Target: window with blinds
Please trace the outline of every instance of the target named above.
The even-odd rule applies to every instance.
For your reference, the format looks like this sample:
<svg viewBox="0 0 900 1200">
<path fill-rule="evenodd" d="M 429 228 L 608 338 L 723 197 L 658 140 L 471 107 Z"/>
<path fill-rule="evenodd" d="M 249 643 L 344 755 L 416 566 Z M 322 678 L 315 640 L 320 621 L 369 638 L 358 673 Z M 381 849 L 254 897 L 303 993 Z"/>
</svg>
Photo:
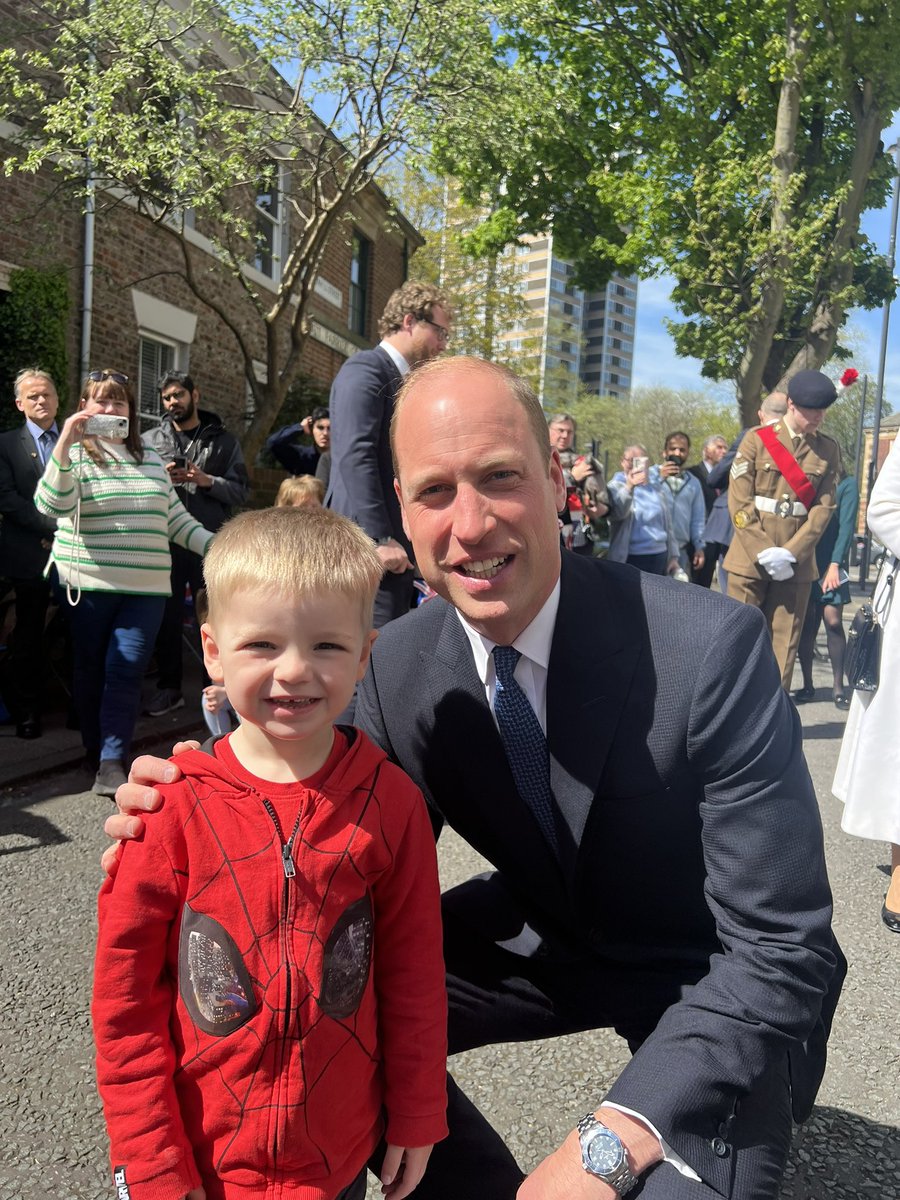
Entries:
<svg viewBox="0 0 900 1200">
<path fill-rule="evenodd" d="M 160 422 L 162 411 L 158 388 L 159 377 L 165 372 L 175 368 L 175 345 L 141 336 L 140 345 L 138 391 L 138 407 L 142 432 Z"/>
</svg>

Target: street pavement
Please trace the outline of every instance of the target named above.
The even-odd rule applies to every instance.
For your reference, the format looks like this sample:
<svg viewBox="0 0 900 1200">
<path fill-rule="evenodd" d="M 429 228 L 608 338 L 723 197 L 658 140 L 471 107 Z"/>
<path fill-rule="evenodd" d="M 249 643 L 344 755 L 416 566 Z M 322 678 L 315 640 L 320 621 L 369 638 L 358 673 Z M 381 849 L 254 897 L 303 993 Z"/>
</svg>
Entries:
<svg viewBox="0 0 900 1200">
<path fill-rule="evenodd" d="M 38 742 L 17 745 L 0 730 L 0 781 L 0 903 L 4 951 L 0 965 L 3 1011 L 0 1063 L 0 1200 L 100 1200 L 111 1195 L 104 1132 L 94 1085 L 89 1014 L 96 892 L 100 881 L 98 859 L 106 843 L 101 826 L 112 805 L 87 791 L 91 778 L 72 764 L 62 771 L 57 751 Z M 900 937 L 885 930 L 878 918 L 887 880 L 888 848 L 840 833 L 840 805 L 829 793 L 845 715 L 831 704 L 828 664 L 815 663 L 821 700 L 801 708 L 806 752 L 820 802 L 835 903 L 835 928 L 849 961 L 849 973 L 832 1036 L 828 1069 L 813 1117 L 796 1135 L 781 1200 L 900 1200 Z M 503 1045 L 466 1053 L 453 1059 L 453 1072 L 502 1133 L 525 1169 L 533 1167 L 599 1099 L 625 1063 L 628 1051 L 612 1032 L 600 1031 L 538 1044 Z M 450 887 L 484 865 L 452 834 L 439 842 L 443 884 Z M 167 739 L 199 725 L 198 710 L 142 727 L 144 740 L 158 732 Z M 67 760 L 77 759 L 77 734 Z M 12 749 L 19 757 L 17 771 L 10 766 Z"/>
</svg>

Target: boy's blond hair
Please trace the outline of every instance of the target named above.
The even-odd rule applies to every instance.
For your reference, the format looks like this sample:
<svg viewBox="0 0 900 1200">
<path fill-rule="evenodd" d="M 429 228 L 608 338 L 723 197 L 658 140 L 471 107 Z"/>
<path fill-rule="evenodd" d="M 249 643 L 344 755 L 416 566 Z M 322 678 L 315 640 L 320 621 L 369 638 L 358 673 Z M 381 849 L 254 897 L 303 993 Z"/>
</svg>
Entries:
<svg viewBox="0 0 900 1200">
<path fill-rule="evenodd" d="M 279 487 L 275 501 L 275 507 L 299 506 L 312 504 L 319 505 L 323 504 L 325 493 L 325 486 L 323 481 L 311 475 L 306 474 L 298 476 L 291 476 L 283 480 Z"/>
<path fill-rule="evenodd" d="M 271 590 L 289 598 L 332 592 L 359 598 L 365 627 L 371 628 L 374 597 L 383 573 L 382 562 L 371 539 L 352 521 L 328 509 L 309 507 L 284 507 L 245 512 L 229 521 L 218 531 L 203 564 L 210 621 L 215 621 L 236 591 L 244 589 Z"/>
</svg>

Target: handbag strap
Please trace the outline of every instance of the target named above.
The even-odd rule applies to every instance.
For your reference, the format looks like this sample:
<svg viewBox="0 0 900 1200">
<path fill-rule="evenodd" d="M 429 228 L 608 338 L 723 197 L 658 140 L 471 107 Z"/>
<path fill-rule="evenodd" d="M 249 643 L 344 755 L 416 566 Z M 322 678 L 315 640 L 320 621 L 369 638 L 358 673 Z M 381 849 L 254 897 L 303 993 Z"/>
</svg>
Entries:
<svg viewBox="0 0 900 1200">
<path fill-rule="evenodd" d="M 885 558 L 880 574 L 873 593 L 873 612 L 879 623 L 883 624 L 892 603 L 894 580 L 900 560 L 896 555 L 891 554 L 890 558 Z"/>
</svg>

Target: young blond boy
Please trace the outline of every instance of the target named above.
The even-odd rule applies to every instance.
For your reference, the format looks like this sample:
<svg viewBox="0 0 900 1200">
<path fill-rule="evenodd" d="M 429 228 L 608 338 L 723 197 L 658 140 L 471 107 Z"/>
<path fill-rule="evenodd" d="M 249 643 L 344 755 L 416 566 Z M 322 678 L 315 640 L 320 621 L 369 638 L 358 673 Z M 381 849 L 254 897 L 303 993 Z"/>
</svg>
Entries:
<svg viewBox="0 0 900 1200">
<path fill-rule="evenodd" d="M 163 809 L 142 840 L 125 846 L 117 872 L 102 885 L 93 1007 L 99 1084 L 111 1140 L 111 1160 L 119 1200 L 254 1200 L 351 1200 L 365 1195 L 365 1164 L 383 1134 L 389 1146 L 382 1171 L 383 1191 L 395 1200 L 408 1196 L 422 1177 L 433 1142 L 445 1136 L 446 1007 L 434 838 L 420 792 L 362 732 L 333 725 L 366 669 L 372 641 L 372 604 L 382 569 L 373 544 L 357 526 L 325 509 L 282 508 L 242 514 L 219 531 L 204 564 L 210 613 L 201 631 L 209 676 L 225 686 L 242 725 L 207 751 L 190 750 L 176 759 L 186 778 L 165 788 Z"/>
</svg>

